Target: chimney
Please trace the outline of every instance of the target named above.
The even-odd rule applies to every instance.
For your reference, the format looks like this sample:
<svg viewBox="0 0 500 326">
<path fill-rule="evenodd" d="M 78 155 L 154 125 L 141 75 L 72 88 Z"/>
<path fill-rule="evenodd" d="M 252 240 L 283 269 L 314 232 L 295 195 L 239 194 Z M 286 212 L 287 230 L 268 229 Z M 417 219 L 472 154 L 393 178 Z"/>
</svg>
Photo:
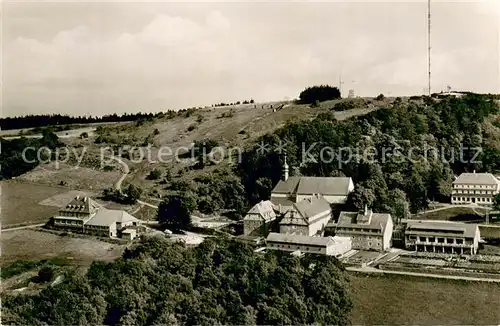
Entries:
<svg viewBox="0 0 500 326">
<path fill-rule="evenodd" d="M 368 214 L 368 207 L 365 203 L 364 210 L 364 215 L 367 216 Z"/>
<path fill-rule="evenodd" d="M 78 194 L 76 197 L 76 200 L 79 200 L 80 198 L 80 196 Z"/>
<path fill-rule="evenodd" d="M 87 198 L 89 197 L 84 197 L 83 200 L 85 202 L 87 202 Z"/>
<path fill-rule="evenodd" d="M 474 169 L 473 171 L 474 175 L 476 173 Z"/>
</svg>

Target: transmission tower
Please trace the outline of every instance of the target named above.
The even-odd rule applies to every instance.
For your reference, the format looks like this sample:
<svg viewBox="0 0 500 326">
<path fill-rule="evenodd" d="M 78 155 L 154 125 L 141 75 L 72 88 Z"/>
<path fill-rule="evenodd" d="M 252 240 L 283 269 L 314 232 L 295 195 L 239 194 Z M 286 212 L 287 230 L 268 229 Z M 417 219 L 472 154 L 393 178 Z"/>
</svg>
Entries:
<svg viewBox="0 0 500 326">
<path fill-rule="evenodd" d="M 431 0 L 428 0 L 428 49 L 428 94 L 430 97 L 431 93 Z"/>
</svg>

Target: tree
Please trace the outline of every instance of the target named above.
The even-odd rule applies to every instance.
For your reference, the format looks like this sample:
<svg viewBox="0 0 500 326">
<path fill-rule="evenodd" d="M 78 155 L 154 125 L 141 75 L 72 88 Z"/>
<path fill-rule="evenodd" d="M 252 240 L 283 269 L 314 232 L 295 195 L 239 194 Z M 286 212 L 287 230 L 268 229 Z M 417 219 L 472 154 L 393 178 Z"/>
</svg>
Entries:
<svg viewBox="0 0 500 326">
<path fill-rule="evenodd" d="M 132 184 L 128 184 L 130 185 L 126 188 L 126 190 L 125 194 L 128 202 L 132 203 L 136 203 L 142 194 L 143 190 L 139 187 Z"/>
<path fill-rule="evenodd" d="M 493 199 L 493 208 L 496 210 L 500 210 L 500 194 L 497 194 Z"/>
<path fill-rule="evenodd" d="M 375 99 L 376 100 L 382 100 L 386 97 L 382 94 L 379 94 Z"/>
<path fill-rule="evenodd" d="M 340 90 L 339 92 L 338 88 L 327 85 L 322 85 L 318 86 L 308 87 L 300 93 L 299 98 L 301 103 L 306 104 L 312 104 L 316 101 L 320 102 L 329 100 L 338 99 L 341 97 Z"/>
<path fill-rule="evenodd" d="M 168 197 L 159 205 L 158 212 L 158 220 L 163 224 L 175 230 L 182 230 L 190 227 L 191 223 L 191 214 L 194 209 L 196 209 L 196 202 L 194 199 L 194 194 L 190 193 L 184 193 Z"/>
<path fill-rule="evenodd" d="M 80 134 L 80 138 L 83 139 L 87 139 L 89 136 L 87 132 L 83 132 Z"/>
<path fill-rule="evenodd" d="M 41 283 L 49 282 L 53 280 L 54 276 L 54 271 L 52 267 L 48 266 L 45 266 L 41 268 L 38 273 L 38 281 Z"/>
</svg>

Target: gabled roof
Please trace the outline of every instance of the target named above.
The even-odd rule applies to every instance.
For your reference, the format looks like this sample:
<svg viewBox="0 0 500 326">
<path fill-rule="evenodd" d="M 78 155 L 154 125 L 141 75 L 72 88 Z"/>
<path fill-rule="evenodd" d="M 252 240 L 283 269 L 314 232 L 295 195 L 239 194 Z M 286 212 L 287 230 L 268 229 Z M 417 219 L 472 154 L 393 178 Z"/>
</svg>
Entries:
<svg viewBox="0 0 500 326">
<path fill-rule="evenodd" d="M 374 229 L 384 231 L 388 223 L 391 218 L 390 214 L 384 213 L 372 213 L 369 223 L 359 223 L 360 221 L 358 218 L 359 212 L 350 212 L 342 211 L 339 216 L 339 219 L 337 224 L 337 228 L 353 228 Z"/>
<path fill-rule="evenodd" d="M 273 219 L 277 216 L 276 215 L 274 211 L 273 204 L 271 201 L 267 200 L 268 201 L 262 201 L 254 205 L 248 212 L 244 219 L 245 220 L 263 220 L 261 219 L 268 221 Z"/>
<path fill-rule="evenodd" d="M 462 173 L 457 179 L 453 181 L 453 184 L 471 184 L 492 185 L 496 185 L 500 183 L 500 182 L 493 174 L 489 173 Z"/>
<path fill-rule="evenodd" d="M 308 245 L 323 246 L 327 246 L 335 244 L 335 241 L 330 237 L 307 236 L 277 233 L 270 232 L 266 239 L 267 242 L 279 242 L 293 244 Z"/>
<path fill-rule="evenodd" d="M 282 194 L 304 194 L 308 195 L 312 194 L 331 195 L 347 195 L 349 192 L 349 185 L 351 182 L 351 178 L 347 177 L 289 177 L 286 181 L 280 180 L 271 193 Z"/>
<path fill-rule="evenodd" d="M 85 225 L 107 226 L 111 226 L 114 223 L 118 222 L 122 223 L 131 222 L 138 222 L 141 221 L 126 212 L 121 210 L 110 210 L 105 208 L 101 208 L 94 217 L 91 218 Z"/>
<path fill-rule="evenodd" d="M 295 193 L 301 177 L 293 177 L 289 177 L 286 181 L 282 180 L 281 179 L 271 192 L 273 193 L 284 194 L 288 194 Z"/>
<path fill-rule="evenodd" d="M 443 234 L 447 232 L 455 232 L 464 236 L 468 238 L 474 238 L 479 225 L 474 224 L 455 222 L 448 221 L 430 220 L 404 220 L 402 221 L 406 226 L 406 230 L 411 232 L 418 233 L 422 232 Z"/>
<path fill-rule="evenodd" d="M 346 177 L 301 177 L 297 191 L 298 194 L 311 194 L 334 195 L 348 195 L 349 191 L 349 185 L 352 178 Z"/>
<path fill-rule="evenodd" d="M 69 203 L 64 207 L 59 210 L 59 215 L 64 215 L 64 213 L 75 213 L 75 212 L 79 213 L 92 214 L 96 212 L 100 207 L 100 205 L 89 197 L 83 197 L 77 196 Z"/>
<path fill-rule="evenodd" d="M 316 215 L 327 211 L 331 211 L 331 207 L 329 202 L 325 200 L 323 196 L 316 196 L 311 198 L 307 198 L 297 203 L 293 206 L 298 213 L 303 217 L 309 220 Z"/>
</svg>

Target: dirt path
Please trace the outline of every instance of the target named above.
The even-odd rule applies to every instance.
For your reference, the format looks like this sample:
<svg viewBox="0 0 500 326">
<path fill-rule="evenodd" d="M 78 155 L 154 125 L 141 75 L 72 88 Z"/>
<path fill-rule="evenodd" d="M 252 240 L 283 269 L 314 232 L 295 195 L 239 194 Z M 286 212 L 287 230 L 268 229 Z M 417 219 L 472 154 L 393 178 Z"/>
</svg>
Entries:
<svg viewBox="0 0 500 326">
<path fill-rule="evenodd" d="M 130 170 L 128 166 L 121 158 L 113 156 L 112 158 L 116 161 L 121 165 L 123 169 L 122 174 L 115 184 L 115 189 L 119 190 L 121 193 L 122 189 L 121 188 L 122 184 L 126 177 L 130 172 Z M 143 201 L 137 200 L 138 203 L 142 205 L 148 206 L 152 208 L 158 208 L 158 206 Z"/>
</svg>

